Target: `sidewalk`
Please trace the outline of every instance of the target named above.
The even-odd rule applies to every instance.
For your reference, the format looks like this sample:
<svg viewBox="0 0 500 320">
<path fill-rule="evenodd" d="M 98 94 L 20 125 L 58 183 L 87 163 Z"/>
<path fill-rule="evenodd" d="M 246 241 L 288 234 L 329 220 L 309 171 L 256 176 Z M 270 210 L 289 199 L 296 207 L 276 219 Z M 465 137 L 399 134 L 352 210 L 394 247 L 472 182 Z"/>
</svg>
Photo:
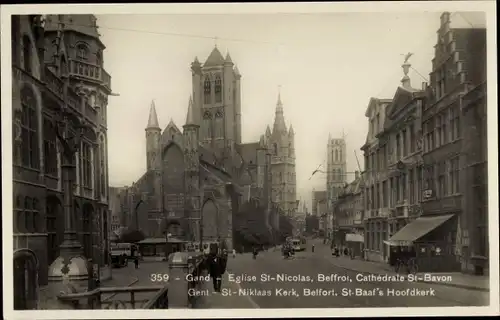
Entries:
<svg viewBox="0 0 500 320">
<path fill-rule="evenodd" d="M 489 286 L 490 282 L 489 277 L 483 276 L 477 276 L 455 272 L 437 273 L 431 272 L 433 273 L 418 273 L 417 276 L 428 274 L 438 277 L 449 276 L 451 277 L 451 281 L 422 280 L 420 282 L 436 284 L 472 290 L 489 292 L 490 290 Z M 389 264 L 362 260 L 359 257 L 353 260 L 347 257 L 342 256 L 334 258 L 328 248 L 328 253 L 324 255 L 326 258 L 331 260 L 333 264 L 341 268 L 361 273 L 380 274 L 396 274 Z"/>
<path fill-rule="evenodd" d="M 237 293 L 241 287 L 236 283 L 228 281 L 228 271 L 231 272 L 231 264 L 238 263 L 245 263 L 245 260 L 252 255 L 238 254 L 235 260 L 231 257 L 229 258 L 227 270 L 222 279 L 222 290 L 227 291 L 232 293 L 232 295 L 223 295 L 220 293 L 214 293 L 212 281 L 208 282 L 203 282 L 201 290 L 205 290 L 209 293 L 200 300 L 200 303 L 195 307 L 198 309 L 251 309 L 259 308 L 259 305 L 254 302 L 251 297 L 245 296 L 241 296 Z"/>
</svg>

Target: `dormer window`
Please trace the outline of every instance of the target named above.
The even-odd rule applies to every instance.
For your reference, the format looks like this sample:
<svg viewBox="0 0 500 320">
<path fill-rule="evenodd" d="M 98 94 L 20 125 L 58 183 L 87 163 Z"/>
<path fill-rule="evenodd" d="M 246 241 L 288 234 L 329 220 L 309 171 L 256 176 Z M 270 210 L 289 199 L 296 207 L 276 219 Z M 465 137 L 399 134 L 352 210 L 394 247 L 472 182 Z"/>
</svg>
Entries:
<svg viewBox="0 0 500 320">
<path fill-rule="evenodd" d="M 83 44 L 79 44 L 78 46 L 77 44 L 77 59 L 82 60 L 87 60 L 88 58 L 88 50 L 87 46 Z"/>
</svg>

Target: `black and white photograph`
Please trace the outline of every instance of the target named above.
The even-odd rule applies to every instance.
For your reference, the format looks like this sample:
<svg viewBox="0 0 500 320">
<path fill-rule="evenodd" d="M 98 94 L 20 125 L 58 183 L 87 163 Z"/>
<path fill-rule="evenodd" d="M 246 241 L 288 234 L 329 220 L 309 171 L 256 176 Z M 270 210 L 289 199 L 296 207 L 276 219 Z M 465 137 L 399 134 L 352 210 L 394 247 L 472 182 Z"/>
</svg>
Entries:
<svg viewBox="0 0 500 320">
<path fill-rule="evenodd" d="M 2 189 L 4 316 L 10 319 L 55 319 L 235 317 L 372 316 L 411 315 L 498 315 L 498 223 L 496 13 L 494 1 L 409 2 L 371 3 L 238 3 L 216 4 L 2 5 Z"/>
</svg>

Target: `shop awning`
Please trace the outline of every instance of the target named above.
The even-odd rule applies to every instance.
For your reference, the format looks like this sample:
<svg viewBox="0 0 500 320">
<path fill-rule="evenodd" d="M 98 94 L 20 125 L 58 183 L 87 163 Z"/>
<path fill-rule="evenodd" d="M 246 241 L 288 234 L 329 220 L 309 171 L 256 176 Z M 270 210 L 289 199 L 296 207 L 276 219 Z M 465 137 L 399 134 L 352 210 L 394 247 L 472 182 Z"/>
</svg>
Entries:
<svg viewBox="0 0 500 320">
<path fill-rule="evenodd" d="M 412 242 L 417 240 L 424 236 L 444 223 L 454 216 L 452 213 L 448 215 L 444 215 L 427 217 L 420 217 L 415 220 L 404 227 L 389 239 L 389 243 L 406 242 Z"/>
</svg>

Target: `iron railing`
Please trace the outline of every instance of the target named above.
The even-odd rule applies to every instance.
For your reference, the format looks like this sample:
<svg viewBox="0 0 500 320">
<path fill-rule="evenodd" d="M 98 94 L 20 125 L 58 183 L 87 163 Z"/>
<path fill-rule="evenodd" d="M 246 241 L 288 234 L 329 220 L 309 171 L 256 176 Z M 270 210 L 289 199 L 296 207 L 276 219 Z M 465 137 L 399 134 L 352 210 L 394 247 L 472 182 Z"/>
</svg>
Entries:
<svg viewBox="0 0 500 320">
<path fill-rule="evenodd" d="M 61 302 L 65 303 L 73 309 L 168 309 L 168 303 L 169 285 L 163 286 L 143 286 L 121 287 L 102 287 L 89 291 L 59 295 L 58 298 Z M 207 269 L 206 258 L 202 255 L 192 257 L 189 263 L 188 268 L 188 272 L 193 275 L 193 279 L 198 279 L 199 276 L 207 274 Z M 192 308 L 197 304 L 199 297 L 189 295 L 187 308 Z M 201 287 L 202 282 L 197 280 L 188 283 L 187 289 L 196 289 Z M 152 293 L 157 292 L 151 299 L 139 299 L 137 294 L 146 293 Z M 110 299 L 119 294 L 123 295 L 128 294 L 128 297 Z M 187 290 L 185 293 L 172 293 L 175 294 L 188 294 Z M 103 295 L 108 296 L 103 298 Z"/>
</svg>

